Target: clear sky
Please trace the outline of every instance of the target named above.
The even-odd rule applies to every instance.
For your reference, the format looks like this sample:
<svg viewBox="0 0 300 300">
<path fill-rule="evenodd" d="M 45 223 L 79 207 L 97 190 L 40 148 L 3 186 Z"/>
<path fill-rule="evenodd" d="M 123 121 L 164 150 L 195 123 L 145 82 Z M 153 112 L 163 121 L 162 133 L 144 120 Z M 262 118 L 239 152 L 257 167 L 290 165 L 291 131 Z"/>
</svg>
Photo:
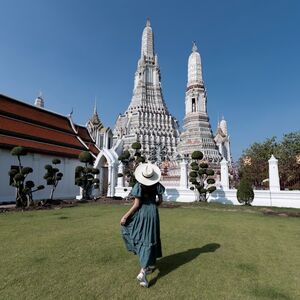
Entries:
<svg viewBox="0 0 300 300">
<path fill-rule="evenodd" d="M 261 0 L 163 1 L 121 0 L 117 1 L 85 0 L 0 0 L 0 93 L 32 104 L 39 91 L 43 92 L 46 108 L 65 115 L 74 109 L 73 120 L 84 125 L 92 113 L 95 96 L 97 100 L 98 113 L 105 126 L 113 127 L 118 114 L 125 111 L 131 100 L 134 74 L 140 53 L 141 36 L 147 17 L 150 17 L 155 40 L 155 48 L 161 69 L 164 98 L 171 113 L 182 123 L 184 115 L 184 101 L 187 78 L 187 60 L 191 51 L 192 41 L 196 40 L 202 60 L 203 75 L 208 95 L 208 111 L 212 127 L 215 132 L 218 117 L 224 116 L 228 123 L 234 160 L 238 159 L 244 149 L 253 143 L 274 136 L 281 138 L 283 133 L 300 130 L 300 1 L 282 0 Z"/>
</svg>

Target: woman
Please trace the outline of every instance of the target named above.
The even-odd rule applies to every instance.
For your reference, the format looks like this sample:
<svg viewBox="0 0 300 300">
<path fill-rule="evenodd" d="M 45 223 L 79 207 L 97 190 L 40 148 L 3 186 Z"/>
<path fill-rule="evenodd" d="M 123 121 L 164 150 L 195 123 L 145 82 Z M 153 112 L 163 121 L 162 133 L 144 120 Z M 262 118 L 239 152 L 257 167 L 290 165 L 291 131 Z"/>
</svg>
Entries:
<svg viewBox="0 0 300 300">
<path fill-rule="evenodd" d="M 122 226 L 122 234 L 127 250 L 132 252 L 138 255 L 141 267 L 140 273 L 138 274 L 137 278 L 141 286 L 148 287 L 148 283 L 146 275 L 152 272 L 155 267 L 156 259 L 162 256 L 160 236 L 160 227 L 159 216 L 157 206 L 162 203 L 162 194 L 164 193 L 165 189 L 159 182 L 161 175 L 160 169 L 157 166 L 150 163 L 139 164 L 135 171 L 135 177 L 138 182 L 134 186 L 132 189 L 131 194 L 135 197 L 133 205 L 129 210 L 122 218 L 120 222 Z M 158 200 L 156 200 L 156 196 L 158 196 Z"/>
</svg>

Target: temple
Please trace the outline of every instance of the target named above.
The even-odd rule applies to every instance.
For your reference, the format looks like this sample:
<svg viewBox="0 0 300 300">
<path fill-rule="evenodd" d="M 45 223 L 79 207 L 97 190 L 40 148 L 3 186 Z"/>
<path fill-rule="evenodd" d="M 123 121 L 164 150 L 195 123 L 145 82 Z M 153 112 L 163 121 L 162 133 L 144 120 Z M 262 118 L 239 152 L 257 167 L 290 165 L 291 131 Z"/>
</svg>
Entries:
<svg viewBox="0 0 300 300">
<path fill-rule="evenodd" d="M 114 140 L 115 144 L 120 138 L 123 142 L 123 149 L 129 148 L 133 142 L 139 141 L 142 146 L 142 152 L 148 160 L 155 161 L 158 156 L 164 156 L 164 159 L 169 160 L 175 157 L 179 140 L 179 135 L 178 122 L 169 112 L 164 101 L 162 91 L 160 70 L 158 62 L 158 58 L 154 51 L 154 41 L 153 34 L 149 19 L 148 19 L 142 35 L 141 51 L 141 55 L 138 61 L 137 68 L 135 73 L 133 95 L 128 108 L 124 114 L 118 116 L 114 132 Z"/>
<path fill-rule="evenodd" d="M 185 99 L 185 115 L 183 128 L 185 130 L 181 133 L 180 142 L 178 146 L 178 152 L 186 158 L 190 158 L 193 151 L 201 151 L 204 155 L 204 160 L 213 164 L 216 165 L 220 162 L 222 158 L 218 150 L 211 127 L 207 111 L 207 97 L 202 75 L 201 58 L 196 45 L 194 41 L 191 53 L 188 60 L 188 78 Z"/>
</svg>

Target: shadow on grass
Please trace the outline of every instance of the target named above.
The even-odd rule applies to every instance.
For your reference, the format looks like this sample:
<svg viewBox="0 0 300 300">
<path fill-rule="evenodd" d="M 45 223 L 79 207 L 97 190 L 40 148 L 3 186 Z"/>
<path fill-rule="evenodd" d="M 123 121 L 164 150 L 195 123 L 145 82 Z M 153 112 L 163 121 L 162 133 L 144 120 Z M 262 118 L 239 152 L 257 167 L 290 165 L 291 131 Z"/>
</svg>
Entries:
<svg viewBox="0 0 300 300">
<path fill-rule="evenodd" d="M 149 284 L 150 286 L 155 284 L 158 279 L 163 277 L 181 266 L 189 262 L 198 257 L 201 253 L 215 252 L 221 245 L 217 243 L 211 243 L 199 248 L 189 249 L 183 252 L 181 252 L 164 257 L 157 262 L 157 268 L 159 269 L 159 273 L 156 277 L 151 280 Z"/>
</svg>

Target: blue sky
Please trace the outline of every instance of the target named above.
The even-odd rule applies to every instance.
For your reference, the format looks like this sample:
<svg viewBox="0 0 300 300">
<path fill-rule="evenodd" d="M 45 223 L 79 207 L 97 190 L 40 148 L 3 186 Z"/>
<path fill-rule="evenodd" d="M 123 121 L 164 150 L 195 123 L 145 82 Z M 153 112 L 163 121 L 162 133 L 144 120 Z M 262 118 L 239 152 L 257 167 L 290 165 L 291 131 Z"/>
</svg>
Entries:
<svg viewBox="0 0 300 300">
<path fill-rule="evenodd" d="M 274 136 L 281 138 L 284 133 L 300 130 L 300 1 L 279 0 L 225 1 L 145 1 L 47 0 L 0 0 L 0 93 L 32 104 L 39 91 L 43 92 L 46 108 L 66 115 L 73 109 L 74 122 L 85 124 L 92 113 L 96 96 L 99 116 L 104 124 L 113 128 L 117 115 L 124 112 L 129 104 L 132 94 L 134 74 L 140 53 L 141 36 L 147 17 L 150 17 L 155 39 L 155 50 L 158 55 L 161 72 L 164 97 L 170 112 L 182 123 L 184 115 L 184 100 L 187 77 L 187 60 L 191 51 L 192 41 L 196 40 L 202 60 L 203 75 L 208 95 L 208 110 L 212 127 L 215 132 L 218 117 L 224 115 L 228 125 L 234 159 L 238 159 L 244 149 L 253 143 Z"/>
</svg>

